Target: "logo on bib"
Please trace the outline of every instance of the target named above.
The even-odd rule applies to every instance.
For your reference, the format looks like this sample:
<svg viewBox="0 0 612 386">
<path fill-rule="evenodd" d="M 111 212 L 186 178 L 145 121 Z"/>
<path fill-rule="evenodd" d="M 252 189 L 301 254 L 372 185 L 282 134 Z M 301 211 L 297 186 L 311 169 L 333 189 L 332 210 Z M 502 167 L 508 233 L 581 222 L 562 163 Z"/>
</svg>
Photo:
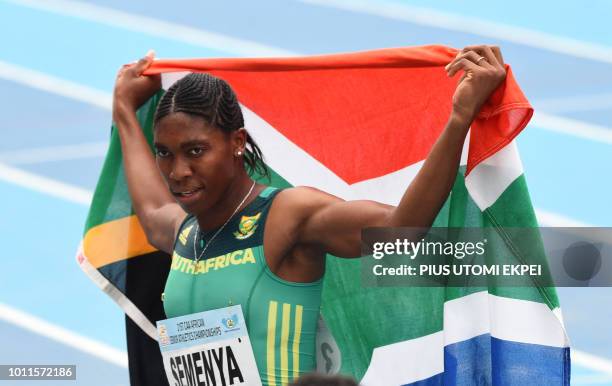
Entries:
<svg viewBox="0 0 612 386">
<path fill-rule="evenodd" d="M 231 318 L 223 318 L 221 322 L 226 328 L 231 330 L 233 328 L 238 324 L 238 316 L 237 314 L 233 314 Z"/>
<path fill-rule="evenodd" d="M 161 324 L 158 326 L 158 330 L 160 338 L 160 344 L 163 346 L 169 345 L 170 343 L 170 341 L 165 324 Z"/>
<path fill-rule="evenodd" d="M 193 227 L 193 225 L 191 225 L 183 230 L 180 234 L 179 237 L 179 239 L 183 246 L 186 245 L 187 239 L 191 230 Z"/>
<path fill-rule="evenodd" d="M 237 240 L 241 240 L 245 239 L 253 235 L 258 226 L 257 222 L 261 215 L 261 212 L 253 216 L 242 216 L 239 225 L 239 230 L 233 233 Z"/>
</svg>

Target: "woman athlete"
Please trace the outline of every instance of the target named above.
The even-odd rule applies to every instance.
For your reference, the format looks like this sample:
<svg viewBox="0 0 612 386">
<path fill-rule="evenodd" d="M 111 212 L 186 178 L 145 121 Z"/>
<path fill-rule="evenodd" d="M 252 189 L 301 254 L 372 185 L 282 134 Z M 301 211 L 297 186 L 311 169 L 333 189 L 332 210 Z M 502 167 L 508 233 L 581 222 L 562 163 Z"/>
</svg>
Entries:
<svg viewBox="0 0 612 386">
<path fill-rule="evenodd" d="M 359 257 L 361 229 L 369 227 L 430 227 L 448 195 L 455 179 L 468 129 L 483 104 L 504 79 L 506 74 L 499 47 L 481 45 L 464 48 L 446 67 L 448 77 L 463 72 L 453 96 L 451 113 L 446 125 L 417 175 L 407 188 L 399 204 L 391 206 L 372 201 L 346 201 L 312 187 L 298 187 L 276 190 L 255 182 L 250 176 L 251 172 L 264 170 L 261 152 L 246 130 L 238 101 L 230 86 L 222 80 L 206 74 L 191 74 L 176 82 L 160 100 L 154 120 L 155 157 L 151 153 L 136 116 L 136 110 L 160 88 L 160 76 L 141 76 L 154 60 L 152 53 L 119 71 L 114 89 L 113 118 L 120 135 L 127 183 L 135 211 L 151 245 L 172 255 L 172 263 L 164 294 L 164 310 L 171 317 L 241 304 L 263 385 L 282 385 L 315 368 L 315 340 L 326 254 L 349 258 Z"/>
</svg>

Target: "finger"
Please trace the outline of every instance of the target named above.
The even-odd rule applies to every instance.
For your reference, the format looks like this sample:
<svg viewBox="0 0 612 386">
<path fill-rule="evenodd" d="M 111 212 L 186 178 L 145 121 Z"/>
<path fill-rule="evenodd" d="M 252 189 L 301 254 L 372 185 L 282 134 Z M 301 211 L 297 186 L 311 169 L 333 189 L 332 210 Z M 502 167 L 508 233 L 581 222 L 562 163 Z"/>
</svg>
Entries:
<svg viewBox="0 0 612 386">
<path fill-rule="evenodd" d="M 125 64 L 121 66 L 117 72 L 117 77 L 118 77 L 122 76 L 125 72 L 131 65 L 132 64 Z"/>
<path fill-rule="evenodd" d="M 131 67 L 131 68 L 135 74 L 135 75 L 140 76 L 152 63 L 154 59 L 155 54 L 153 50 L 149 50 L 145 56 L 136 62 L 136 64 Z"/>
<path fill-rule="evenodd" d="M 474 51 L 482 56 L 484 56 L 491 65 L 496 66 L 501 66 L 495 55 L 489 46 L 483 45 L 479 45 L 477 46 L 468 46 L 466 47 L 462 50 L 463 52 L 468 51 Z"/>
<path fill-rule="evenodd" d="M 491 64 L 496 67 L 500 67 L 502 66 L 499 61 L 497 57 L 491 47 L 492 46 L 483 46 L 483 49 L 484 55 Z"/>
<path fill-rule="evenodd" d="M 473 51 L 466 51 L 468 52 L 463 52 L 458 55 L 452 62 L 448 64 L 445 68 L 449 76 L 453 76 L 455 73 L 450 74 L 450 69 L 453 68 L 456 63 L 464 59 L 468 60 L 478 66 L 483 68 L 490 69 L 494 68 L 488 63 L 485 57 L 480 55 Z"/>
<path fill-rule="evenodd" d="M 498 46 L 492 45 L 494 46 L 490 46 L 490 47 L 497 59 L 501 66 L 502 65 L 503 67 L 504 63 L 504 62 L 500 47 Z"/>
<path fill-rule="evenodd" d="M 489 61 L 483 56 L 479 54 L 475 51 L 465 51 L 467 52 L 462 52 L 457 55 L 453 61 L 454 62 L 464 58 L 470 60 L 476 64 L 480 65 L 481 63 L 485 64 Z"/>
<path fill-rule="evenodd" d="M 478 70 L 482 70 L 482 67 L 481 67 L 470 60 L 465 58 L 461 58 L 450 66 L 448 70 L 448 76 L 451 77 L 455 75 L 460 70 L 477 72 Z"/>
<path fill-rule="evenodd" d="M 152 59 L 149 57 L 144 57 L 140 59 L 139 59 L 137 63 L 132 67 L 131 68 L 136 76 L 140 76 L 150 65 L 152 63 Z"/>
<path fill-rule="evenodd" d="M 493 66 L 497 66 L 500 64 L 499 63 L 493 52 L 488 46 L 484 45 L 479 45 L 477 46 L 469 46 L 464 48 L 464 50 L 469 50 L 473 51 L 486 58 L 489 63 Z"/>
</svg>

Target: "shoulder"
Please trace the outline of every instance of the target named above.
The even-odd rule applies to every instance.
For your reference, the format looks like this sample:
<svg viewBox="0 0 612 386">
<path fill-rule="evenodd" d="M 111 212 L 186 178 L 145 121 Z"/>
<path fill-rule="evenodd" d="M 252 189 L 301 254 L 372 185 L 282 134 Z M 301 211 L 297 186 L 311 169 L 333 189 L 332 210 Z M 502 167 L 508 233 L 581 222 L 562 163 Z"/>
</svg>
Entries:
<svg viewBox="0 0 612 386">
<path fill-rule="evenodd" d="M 284 189 L 278 193 L 273 204 L 275 210 L 279 209 L 284 213 L 291 213 L 297 215 L 307 216 L 334 203 L 343 202 L 344 200 L 338 197 L 313 187 L 305 186 L 300 186 Z"/>
<path fill-rule="evenodd" d="M 271 232 L 269 241 L 273 241 L 268 245 L 285 245 L 280 254 L 282 255 L 291 250 L 294 246 L 303 242 L 312 243 L 305 239 L 306 230 L 310 228 L 313 220 L 321 216 L 321 213 L 325 213 L 325 209 L 337 202 L 342 202 L 343 200 L 335 196 L 315 188 L 306 186 L 300 186 L 298 187 L 286 188 L 277 193 L 271 205 L 268 216 L 267 225 L 275 232 Z"/>
<path fill-rule="evenodd" d="M 288 188 L 278 192 L 270 207 L 269 218 L 272 224 L 281 224 L 284 229 L 290 232 L 297 232 L 305 227 L 315 218 L 320 217 L 320 213 L 325 213 L 326 209 L 337 203 L 345 201 L 340 198 L 328 193 L 313 187 L 303 186 Z"/>
</svg>

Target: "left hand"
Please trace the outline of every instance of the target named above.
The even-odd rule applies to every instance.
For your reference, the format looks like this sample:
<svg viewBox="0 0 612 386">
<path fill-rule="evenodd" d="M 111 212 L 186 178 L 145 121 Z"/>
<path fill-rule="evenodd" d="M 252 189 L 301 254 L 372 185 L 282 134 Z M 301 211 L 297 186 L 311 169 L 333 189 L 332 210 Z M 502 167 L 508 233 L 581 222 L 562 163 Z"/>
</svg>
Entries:
<svg viewBox="0 0 612 386">
<path fill-rule="evenodd" d="M 493 92 L 504 80 L 506 76 L 506 72 L 500 49 L 496 46 L 479 45 L 477 46 L 469 46 L 460 51 L 457 55 L 445 68 L 449 77 L 453 76 L 460 71 L 464 72 L 458 83 L 457 87 L 453 96 L 453 114 L 459 117 L 469 125 L 477 115 L 482 106 Z"/>
<path fill-rule="evenodd" d="M 142 74 L 146 69 L 150 67 L 154 60 L 154 51 L 150 50 L 146 55 L 137 62 L 122 66 L 118 72 L 113 93 L 113 120 L 117 123 L 121 122 L 124 118 L 125 114 L 135 114 L 136 110 L 142 106 L 145 102 L 161 88 L 161 76 L 157 75 L 151 76 L 143 76 Z"/>
</svg>

